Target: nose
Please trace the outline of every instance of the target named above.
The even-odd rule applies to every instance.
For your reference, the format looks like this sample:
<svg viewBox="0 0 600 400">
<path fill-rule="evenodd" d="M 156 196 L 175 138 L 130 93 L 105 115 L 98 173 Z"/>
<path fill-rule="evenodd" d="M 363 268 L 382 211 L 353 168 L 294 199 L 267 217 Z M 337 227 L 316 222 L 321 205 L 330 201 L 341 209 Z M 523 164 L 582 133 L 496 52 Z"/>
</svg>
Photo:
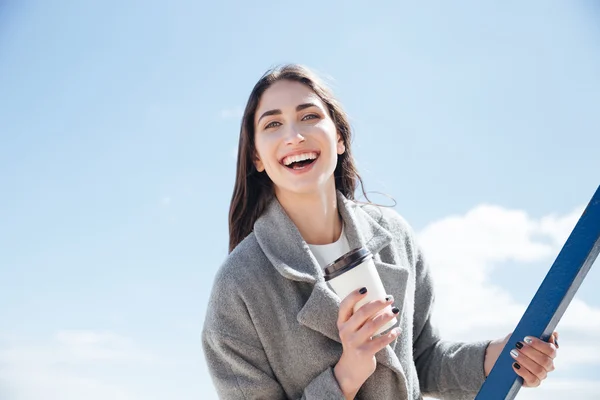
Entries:
<svg viewBox="0 0 600 400">
<path fill-rule="evenodd" d="M 286 145 L 296 145 L 305 141 L 305 138 L 295 126 L 295 125 L 291 124 L 285 135 L 285 141 Z"/>
</svg>

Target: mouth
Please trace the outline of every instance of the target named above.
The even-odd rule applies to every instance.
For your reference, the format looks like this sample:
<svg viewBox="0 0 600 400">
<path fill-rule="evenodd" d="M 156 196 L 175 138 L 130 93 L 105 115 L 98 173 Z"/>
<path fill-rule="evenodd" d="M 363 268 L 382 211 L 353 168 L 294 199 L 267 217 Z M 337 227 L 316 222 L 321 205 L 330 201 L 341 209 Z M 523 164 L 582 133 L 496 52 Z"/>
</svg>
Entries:
<svg viewBox="0 0 600 400">
<path fill-rule="evenodd" d="M 307 168 L 317 160 L 320 154 L 320 153 L 313 151 L 308 151 L 306 152 L 292 155 L 284 157 L 280 162 L 283 166 L 289 169 L 296 170 L 301 170 Z"/>
</svg>

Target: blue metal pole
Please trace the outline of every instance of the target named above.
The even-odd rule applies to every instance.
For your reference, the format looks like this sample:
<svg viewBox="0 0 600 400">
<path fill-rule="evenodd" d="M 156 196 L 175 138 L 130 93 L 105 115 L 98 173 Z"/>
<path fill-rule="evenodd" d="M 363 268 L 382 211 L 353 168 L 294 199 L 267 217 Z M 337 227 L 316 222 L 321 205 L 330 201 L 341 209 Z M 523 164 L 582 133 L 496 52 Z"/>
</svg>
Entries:
<svg viewBox="0 0 600 400">
<path fill-rule="evenodd" d="M 512 369 L 512 364 L 514 360 L 509 353 L 518 341 L 522 341 L 525 336 L 534 336 L 547 342 L 591 267 L 600 252 L 600 186 L 595 193 L 529 305 L 475 399 L 480 400 L 513 400 L 524 382 Z"/>
</svg>

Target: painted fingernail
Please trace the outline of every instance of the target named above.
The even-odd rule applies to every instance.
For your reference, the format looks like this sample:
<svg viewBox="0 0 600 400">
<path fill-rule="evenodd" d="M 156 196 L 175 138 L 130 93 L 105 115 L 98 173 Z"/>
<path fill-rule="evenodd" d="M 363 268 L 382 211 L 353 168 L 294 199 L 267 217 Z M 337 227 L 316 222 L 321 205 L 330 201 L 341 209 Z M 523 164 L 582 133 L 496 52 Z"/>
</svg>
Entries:
<svg viewBox="0 0 600 400">
<path fill-rule="evenodd" d="M 559 348 L 559 345 L 557 339 L 555 339 L 554 342 L 557 348 Z"/>
<path fill-rule="evenodd" d="M 522 367 L 517 363 L 515 363 L 517 362 L 513 363 L 514 368 L 519 369 Z"/>
<path fill-rule="evenodd" d="M 523 343 L 521 342 L 517 342 L 516 344 L 516 348 L 518 349 L 522 349 L 523 347 Z"/>
<path fill-rule="evenodd" d="M 387 302 L 393 301 L 393 299 L 394 299 L 392 295 L 390 295 L 386 297 L 385 300 Z"/>
<path fill-rule="evenodd" d="M 513 358 L 517 358 L 519 354 L 518 353 L 517 351 L 513 349 L 513 350 L 510 351 L 510 353 Z"/>
<path fill-rule="evenodd" d="M 360 294 L 365 294 L 367 292 L 367 288 L 366 287 L 362 287 L 359 291 Z"/>
<path fill-rule="evenodd" d="M 532 344 L 533 340 L 532 342 L 532 338 L 528 337 L 525 337 L 524 339 L 525 343 L 530 344 Z"/>
<path fill-rule="evenodd" d="M 397 307 L 393 307 L 395 308 L 392 308 L 392 312 L 395 314 L 398 314 L 399 313 L 399 309 Z"/>
</svg>

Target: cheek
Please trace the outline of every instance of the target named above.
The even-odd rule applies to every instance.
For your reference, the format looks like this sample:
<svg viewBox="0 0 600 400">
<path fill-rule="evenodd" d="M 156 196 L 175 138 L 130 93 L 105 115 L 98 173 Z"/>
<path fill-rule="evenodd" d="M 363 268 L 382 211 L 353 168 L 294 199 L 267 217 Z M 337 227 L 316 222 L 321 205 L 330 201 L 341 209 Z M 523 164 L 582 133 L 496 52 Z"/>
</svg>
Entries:
<svg viewBox="0 0 600 400">
<path fill-rule="evenodd" d="M 324 136 L 326 136 L 328 141 L 335 146 L 337 145 L 337 130 L 335 124 L 330 120 L 323 120 L 319 125 L 320 130 L 322 131 Z"/>
<path fill-rule="evenodd" d="M 275 154 L 274 156 L 275 147 L 272 142 L 263 138 L 257 138 L 255 143 L 256 153 L 263 163 L 266 166 L 274 162 Z"/>
</svg>

